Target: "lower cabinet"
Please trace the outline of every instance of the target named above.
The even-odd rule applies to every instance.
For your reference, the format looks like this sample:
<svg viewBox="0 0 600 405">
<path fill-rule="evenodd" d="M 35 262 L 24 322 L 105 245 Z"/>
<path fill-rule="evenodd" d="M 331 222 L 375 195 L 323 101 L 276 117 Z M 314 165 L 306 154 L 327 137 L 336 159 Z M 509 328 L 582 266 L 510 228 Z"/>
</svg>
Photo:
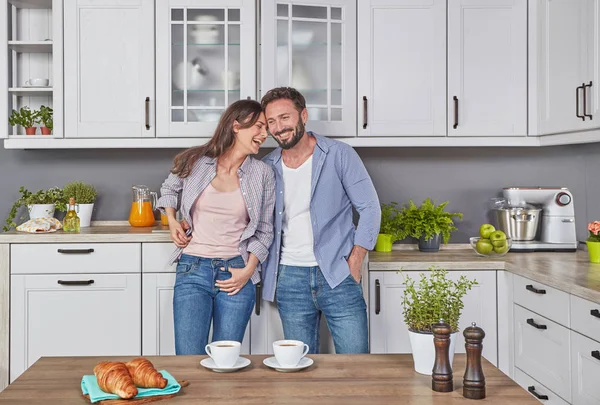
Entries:
<svg viewBox="0 0 600 405">
<path fill-rule="evenodd" d="M 107 356 L 116 355 L 137 356 L 141 355 L 141 274 L 57 274 L 11 275 L 10 365 L 10 379 L 11 383 L 42 356 Z"/>
<path fill-rule="evenodd" d="M 407 271 L 400 273 L 393 271 L 371 271 L 369 275 L 369 285 L 370 353 L 412 353 L 408 332 L 408 328 L 404 321 L 402 303 L 404 288 L 404 277 L 408 276 L 418 281 L 423 271 Z M 496 270 L 486 271 L 450 271 L 448 277 L 452 280 L 457 280 L 462 275 L 479 282 L 467 294 L 464 299 L 464 306 L 459 323 L 460 329 L 455 347 L 455 353 L 465 353 L 465 343 L 462 331 L 474 322 L 483 329 L 486 335 L 483 341 L 483 356 L 491 363 L 497 366 L 497 315 Z"/>
</svg>

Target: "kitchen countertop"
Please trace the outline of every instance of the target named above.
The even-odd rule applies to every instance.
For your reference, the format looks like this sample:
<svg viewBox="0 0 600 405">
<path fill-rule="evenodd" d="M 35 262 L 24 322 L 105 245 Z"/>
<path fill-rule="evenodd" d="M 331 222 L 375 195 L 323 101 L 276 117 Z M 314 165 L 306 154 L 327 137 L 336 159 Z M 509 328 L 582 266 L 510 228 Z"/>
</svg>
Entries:
<svg viewBox="0 0 600 405">
<path fill-rule="evenodd" d="M 171 404 L 261 404 L 272 403 L 285 404 L 393 404 L 472 404 L 473 400 L 462 397 L 463 376 L 466 365 L 466 354 L 455 354 L 453 364 L 454 391 L 446 393 L 434 392 L 431 388 L 431 377 L 414 372 L 412 354 L 379 354 L 347 355 L 321 354 L 307 356 L 315 361 L 309 368 L 293 373 L 281 373 L 264 366 L 262 360 L 269 356 L 257 355 L 244 356 L 253 362 L 246 368 L 232 373 L 215 373 L 199 365 L 199 361 L 208 356 L 146 356 L 158 370 L 167 369 L 177 380 L 190 382 L 174 397 L 164 402 Z M 33 405 L 40 404 L 83 405 L 91 403 L 83 398 L 80 386 L 82 375 L 93 374 L 92 369 L 100 360 L 129 361 L 131 357 L 43 357 L 34 364 L 0 394 L 0 404 L 18 405 L 23 404 Z M 486 398 L 479 402 L 494 404 L 534 405 L 539 403 L 532 395 L 483 358 L 482 363 L 486 384 Z"/>
</svg>

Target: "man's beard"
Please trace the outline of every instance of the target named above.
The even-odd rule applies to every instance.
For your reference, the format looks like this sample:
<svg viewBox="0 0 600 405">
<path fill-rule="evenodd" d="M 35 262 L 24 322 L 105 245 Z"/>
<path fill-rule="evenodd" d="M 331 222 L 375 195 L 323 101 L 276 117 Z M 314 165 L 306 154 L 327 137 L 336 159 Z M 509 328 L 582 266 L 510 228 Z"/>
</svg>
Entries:
<svg viewBox="0 0 600 405">
<path fill-rule="evenodd" d="M 300 141 L 303 136 L 305 132 L 305 128 L 304 124 L 300 118 L 295 128 L 293 135 L 289 140 L 285 141 L 281 141 L 277 136 L 292 130 L 291 128 L 286 128 L 274 134 L 269 131 L 268 132 L 276 141 L 282 149 L 290 149 L 296 145 Z"/>
</svg>

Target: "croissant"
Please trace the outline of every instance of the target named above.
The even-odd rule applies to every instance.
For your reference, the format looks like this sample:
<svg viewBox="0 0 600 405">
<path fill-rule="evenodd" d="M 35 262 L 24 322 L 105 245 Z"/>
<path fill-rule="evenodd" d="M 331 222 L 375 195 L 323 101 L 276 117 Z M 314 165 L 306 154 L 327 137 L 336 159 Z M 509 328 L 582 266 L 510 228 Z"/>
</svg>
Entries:
<svg viewBox="0 0 600 405">
<path fill-rule="evenodd" d="M 121 398 L 126 399 L 130 399 L 137 395 L 138 391 L 125 364 L 121 362 L 112 362 L 104 361 L 99 363 L 95 366 L 93 371 L 96 376 L 99 387 L 105 392 L 115 394 Z"/>
<path fill-rule="evenodd" d="M 135 385 L 144 388 L 158 388 L 162 389 L 166 387 L 168 382 L 155 368 L 151 362 L 144 358 L 138 358 L 126 363 L 125 363 Z"/>
</svg>

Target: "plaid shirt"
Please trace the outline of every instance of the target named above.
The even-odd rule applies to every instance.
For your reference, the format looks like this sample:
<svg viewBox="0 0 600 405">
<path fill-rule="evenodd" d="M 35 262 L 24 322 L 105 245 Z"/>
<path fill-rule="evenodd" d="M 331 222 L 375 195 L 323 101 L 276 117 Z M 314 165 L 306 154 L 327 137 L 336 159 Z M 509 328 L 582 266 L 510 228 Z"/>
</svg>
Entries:
<svg viewBox="0 0 600 405">
<path fill-rule="evenodd" d="M 263 162 L 248 156 L 238 170 L 241 191 L 249 216 L 249 223 L 241 236 L 238 249 L 246 264 L 250 253 L 252 253 L 260 260 L 251 278 L 254 285 L 260 281 L 261 264 L 267 259 L 269 248 L 273 240 L 273 216 L 275 200 L 275 178 L 272 168 Z M 165 215 L 165 207 L 171 207 L 179 210 L 191 228 L 186 232 L 189 236 L 192 232 L 193 222 L 191 216 L 191 209 L 196 200 L 216 175 L 216 159 L 204 156 L 197 161 L 188 177 L 182 179 L 178 176 L 171 173 L 163 183 L 160 192 L 161 196 L 158 200 L 158 209 Z M 172 264 L 179 260 L 183 248 L 177 248 L 170 257 L 169 264 Z"/>
</svg>

